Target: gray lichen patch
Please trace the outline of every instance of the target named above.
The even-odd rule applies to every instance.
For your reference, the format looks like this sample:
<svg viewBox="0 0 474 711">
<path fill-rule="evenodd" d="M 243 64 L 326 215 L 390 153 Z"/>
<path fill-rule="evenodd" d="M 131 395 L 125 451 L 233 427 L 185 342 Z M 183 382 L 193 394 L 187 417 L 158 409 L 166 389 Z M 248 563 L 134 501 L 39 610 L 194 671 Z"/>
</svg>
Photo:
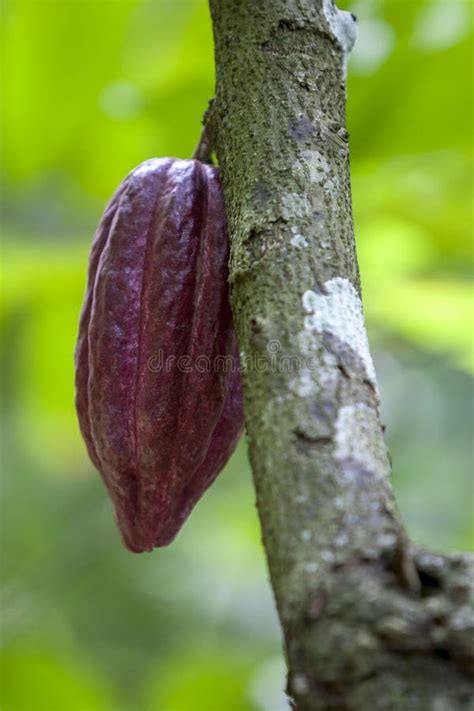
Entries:
<svg viewBox="0 0 474 711">
<path fill-rule="evenodd" d="M 335 455 L 338 460 L 354 460 L 376 476 L 386 476 L 389 472 L 389 464 L 386 447 L 380 434 L 376 436 L 380 431 L 380 425 L 377 412 L 372 408 L 363 403 L 344 406 L 339 409 L 335 426 Z"/>
<path fill-rule="evenodd" d="M 323 13 L 331 31 L 343 50 L 344 56 L 346 60 L 354 45 L 357 37 L 357 27 L 354 16 L 350 12 L 342 11 L 337 8 L 332 0 L 323 0 Z"/>
<path fill-rule="evenodd" d="M 289 381 L 288 387 L 294 394 L 302 398 L 306 398 L 315 394 L 319 391 L 319 387 L 311 371 L 304 367 L 298 374 Z"/>
<path fill-rule="evenodd" d="M 370 353 L 367 335 L 365 327 L 361 300 L 351 282 L 347 278 L 337 277 L 324 283 L 326 294 L 319 294 L 311 290 L 305 291 L 302 298 L 302 305 L 307 315 L 304 320 L 305 330 L 320 333 L 327 331 L 334 334 L 342 341 L 347 343 L 358 354 L 365 365 L 367 377 L 377 389 L 376 373 Z"/>
<path fill-rule="evenodd" d="M 292 246 L 302 249 L 308 247 L 308 243 L 306 239 L 301 234 L 297 233 L 291 238 L 290 242 Z"/>
<path fill-rule="evenodd" d="M 306 185 L 309 179 L 311 190 L 303 189 L 300 195 L 303 203 L 298 211 L 299 216 L 308 218 L 312 221 L 315 216 L 315 211 L 322 213 L 326 210 L 326 203 L 328 198 L 334 200 L 340 188 L 340 179 L 330 162 L 323 147 L 316 147 L 319 142 L 324 145 L 326 133 L 321 131 L 318 123 L 317 138 L 315 142 L 315 147 L 309 147 L 301 152 L 301 157 L 294 161 L 292 167 L 292 174 L 297 184 Z"/>
<path fill-rule="evenodd" d="M 295 342 L 301 354 L 302 368 L 289 380 L 289 389 L 298 396 L 305 397 L 316 394 L 325 393 L 325 397 L 334 397 L 336 392 L 339 377 L 337 357 L 327 349 L 322 346 L 322 337 L 317 333 L 304 330 L 298 334 Z"/>
<path fill-rule="evenodd" d="M 296 218 L 302 218 L 307 216 L 309 209 L 309 204 L 305 195 L 296 193 L 288 193 L 283 196 L 281 204 L 281 214 L 283 219 L 287 221 Z"/>
</svg>

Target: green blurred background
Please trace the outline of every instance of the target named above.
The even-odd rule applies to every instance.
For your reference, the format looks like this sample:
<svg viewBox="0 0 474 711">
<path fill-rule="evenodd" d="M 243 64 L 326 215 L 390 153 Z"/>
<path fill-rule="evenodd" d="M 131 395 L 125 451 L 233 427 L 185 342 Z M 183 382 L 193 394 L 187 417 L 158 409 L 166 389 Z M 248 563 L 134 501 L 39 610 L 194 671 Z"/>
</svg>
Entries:
<svg viewBox="0 0 474 711">
<path fill-rule="evenodd" d="M 100 480 L 87 459 L 73 410 L 73 351 L 90 241 L 105 201 L 132 166 L 153 155 L 189 156 L 198 137 L 201 116 L 213 91 L 213 53 L 210 21 L 205 0 L 2 0 L 2 303 L 1 307 L 3 400 L 2 404 L 3 468 L 1 523 L 1 711 L 279 711 L 285 709 L 281 640 L 267 577 L 244 441 L 219 480 L 202 500 L 171 548 L 136 557 L 122 548 Z M 470 287 L 472 210 L 472 5 L 461 0 L 367 0 L 343 5 L 359 17 L 359 41 L 350 62 L 348 118 L 351 141 L 355 221 L 369 330 L 379 376 L 398 501 L 410 532 L 418 542 L 445 550 L 470 547 L 472 506 L 472 291 Z"/>
</svg>

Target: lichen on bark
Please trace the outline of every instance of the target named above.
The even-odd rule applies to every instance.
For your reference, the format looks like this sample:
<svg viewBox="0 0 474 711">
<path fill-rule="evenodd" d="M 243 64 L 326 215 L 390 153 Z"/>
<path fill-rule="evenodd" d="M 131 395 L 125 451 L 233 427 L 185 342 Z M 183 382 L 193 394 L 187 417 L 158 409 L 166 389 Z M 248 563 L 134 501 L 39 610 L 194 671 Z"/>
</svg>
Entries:
<svg viewBox="0 0 474 711">
<path fill-rule="evenodd" d="M 233 310 L 241 352 L 245 357 L 244 384 L 247 435 L 263 537 L 275 598 L 283 630 L 289 672 L 288 691 L 299 711 L 390 709 L 467 709 L 470 705 L 473 625 L 469 589 L 473 577 L 471 556 L 437 556 L 417 549 L 409 540 L 400 521 L 390 482 L 390 466 L 379 415 L 379 396 L 363 320 L 351 205 L 348 137 L 345 120 L 345 64 L 354 36 L 354 18 L 335 9 L 331 0 L 210 0 L 215 42 L 217 86 L 213 115 L 213 138 L 221 167 L 231 242 L 231 279 Z"/>
</svg>

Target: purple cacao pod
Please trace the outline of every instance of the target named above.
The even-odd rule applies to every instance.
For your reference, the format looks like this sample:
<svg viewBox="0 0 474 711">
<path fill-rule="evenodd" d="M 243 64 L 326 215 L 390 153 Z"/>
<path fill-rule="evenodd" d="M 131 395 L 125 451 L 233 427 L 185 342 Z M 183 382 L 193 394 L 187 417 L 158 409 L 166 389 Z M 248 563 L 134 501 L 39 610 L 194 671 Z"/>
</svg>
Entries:
<svg viewBox="0 0 474 711">
<path fill-rule="evenodd" d="M 229 300 L 228 281 L 228 242 L 223 201 L 218 169 L 196 160 L 150 159 L 131 172 L 117 189 L 100 222 L 91 251 L 86 295 L 81 315 L 76 351 L 76 405 L 80 427 L 92 462 L 100 472 L 115 507 L 117 521 L 126 547 L 137 553 L 170 543 L 199 498 L 218 475 L 236 446 L 243 427 L 243 410 L 237 346 Z"/>
</svg>

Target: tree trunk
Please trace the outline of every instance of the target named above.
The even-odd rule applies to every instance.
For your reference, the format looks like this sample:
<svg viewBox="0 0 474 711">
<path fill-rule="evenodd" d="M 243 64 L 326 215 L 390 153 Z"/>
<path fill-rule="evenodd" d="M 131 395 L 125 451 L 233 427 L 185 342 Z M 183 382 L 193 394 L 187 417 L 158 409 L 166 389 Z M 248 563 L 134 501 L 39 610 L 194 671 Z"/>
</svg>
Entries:
<svg viewBox="0 0 474 711">
<path fill-rule="evenodd" d="M 210 0 L 215 40 L 217 88 L 210 129 L 221 166 L 231 241 L 231 275 L 232 299 L 243 367 L 247 434 L 264 542 L 278 611 L 284 633 L 288 670 L 288 693 L 299 711 L 329 709 L 451 711 L 470 708 L 473 621 L 469 599 L 473 560 L 466 555 L 443 556 L 417 549 L 407 538 L 397 511 L 390 482 L 390 466 L 379 415 L 379 396 L 363 318 L 351 209 L 348 137 L 345 127 L 345 63 L 356 33 L 353 16 L 335 9 L 331 0 Z"/>
</svg>

